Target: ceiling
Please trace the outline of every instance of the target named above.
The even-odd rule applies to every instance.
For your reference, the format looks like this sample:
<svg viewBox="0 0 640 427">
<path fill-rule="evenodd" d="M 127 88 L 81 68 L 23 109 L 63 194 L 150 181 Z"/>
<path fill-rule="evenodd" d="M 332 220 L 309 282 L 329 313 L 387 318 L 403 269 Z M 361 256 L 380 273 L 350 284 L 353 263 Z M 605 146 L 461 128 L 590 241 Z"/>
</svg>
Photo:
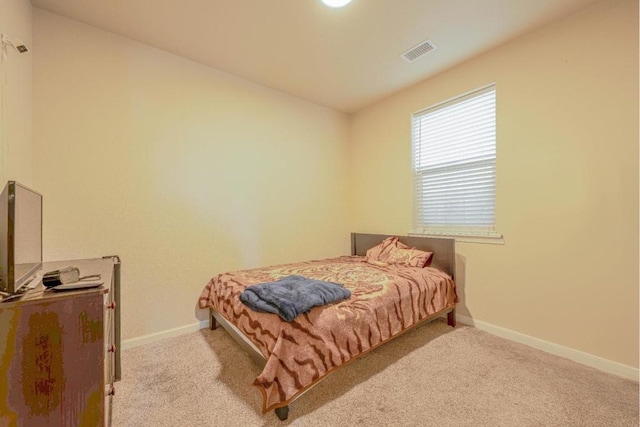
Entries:
<svg viewBox="0 0 640 427">
<path fill-rule="evenodd" d="M 530 31 L 588 6 L 598 0 L 355 0 L 342 9 L 325 7 L 319 0 L 31 0 L 35 6 L 161 49 L 309 101 L 347 113 L 354 112 L 378 100 Z M 438 48 L 410 63 L 401 58 L 402 53 L 429 38 Z"/>
</svg>

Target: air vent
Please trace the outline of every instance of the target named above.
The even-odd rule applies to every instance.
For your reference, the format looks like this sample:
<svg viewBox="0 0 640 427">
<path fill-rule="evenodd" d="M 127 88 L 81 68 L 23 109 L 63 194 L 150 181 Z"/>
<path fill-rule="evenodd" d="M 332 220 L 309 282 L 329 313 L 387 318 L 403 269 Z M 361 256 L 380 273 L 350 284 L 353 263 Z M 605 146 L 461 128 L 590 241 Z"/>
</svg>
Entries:
<svg viewBox="0 0 640 427">
<path fill-rule="evenodd" d="M 437 48 L 430 39 L 428 39 L 423 42 L 403 53 L 402 56 L 406 61 L 411 62 L 423 56 L 428 53 Z"/>
</svg>

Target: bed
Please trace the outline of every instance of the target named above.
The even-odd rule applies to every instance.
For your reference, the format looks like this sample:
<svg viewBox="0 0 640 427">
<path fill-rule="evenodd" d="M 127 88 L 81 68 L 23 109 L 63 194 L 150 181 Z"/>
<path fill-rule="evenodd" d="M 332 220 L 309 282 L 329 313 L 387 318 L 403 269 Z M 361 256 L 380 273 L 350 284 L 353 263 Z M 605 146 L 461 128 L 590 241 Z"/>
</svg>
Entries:
<svg viewBox="0 0 640 427">
<path fill-rule="evenodd" d="M 390 264 L 373 261 L 365 256 L 368 250 L 391 240 L 389 235 L 351 233 L 351 256 L 231 272 L 216 275 L 208 282 L 199 299 L 199 306 L 210 310 L 211 330 L 221 325 L 249 354 L 263 369 L 253 384 L 261 391 L 263 399 L 262 412 L 274 411 L 281 420 L 287 419 L 291 403 L 320 381 L 343 366 L 414 327 L 446 315 L 448 324 L 455 328 L 455 307 L 457 300 L 454 283 L 455 261 L 455 241 L 451 239 L 416 237 L 398 237 L 399 244 L 433 253 L 428 266 L 420 268 L 403 264 Z M 285 322 L 278 315 L 253 311 L 241 302 L 239 296 L 247 286 L 276 280 L 292 274 L 339 283 L 352 292 L 349 299 L 312 309 L 298 316 L 292 322 Z"/>
</svg>

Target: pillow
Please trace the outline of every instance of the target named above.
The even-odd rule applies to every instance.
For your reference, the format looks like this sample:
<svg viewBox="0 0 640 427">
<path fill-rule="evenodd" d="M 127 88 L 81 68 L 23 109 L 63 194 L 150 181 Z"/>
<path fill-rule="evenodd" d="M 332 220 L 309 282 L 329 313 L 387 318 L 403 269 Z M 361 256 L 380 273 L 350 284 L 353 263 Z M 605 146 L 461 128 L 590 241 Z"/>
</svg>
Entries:
<svg viewBox="0 0 640 427">
<path fill-rule="evenodd" d="M 428 252 L 412 248 L 394 248 L 385 261 L 390 264 L 394 264 L 403 265 L 422 268 L 428 265 L 434 252 Z"/>
<path fill-rule="evenodd" d="M 409 247 L 398 241 L 398 237 L 394 236 L 391 236 L 382 241 L 381 243 L 367 250 L 366 255 L 367 261 L 373 263 L 372 261 L 385 262 L 389 256 L 392 251 L 399 248 L 404 249 Z"/>
</svg>

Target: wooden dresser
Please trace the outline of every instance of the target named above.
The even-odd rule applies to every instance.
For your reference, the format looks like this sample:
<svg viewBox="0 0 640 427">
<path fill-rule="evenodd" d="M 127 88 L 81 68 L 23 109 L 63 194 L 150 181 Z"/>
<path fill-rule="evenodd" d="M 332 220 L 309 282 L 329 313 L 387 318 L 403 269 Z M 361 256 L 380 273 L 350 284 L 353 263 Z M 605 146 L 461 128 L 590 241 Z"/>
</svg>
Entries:
<svg viewBox="0 0 640 427">
<path fill-rule="evenodd" d="M 81 275 L 100 274 L 105 284 L 96 288 L 81 290 L 57 291 L 44 290 L 41 282 L 19 300 L 0 300 L 0 426 L 102 426 L 111 424 L 112 397 L 115 392 L 114 381 L 120 378 L 120 314 L 119 307 L 120 261 L 117 256 L 98 259 L 79 260 L 45 263 L 40 273 L 72 266 L 78 267 Z"/>
</svg>

